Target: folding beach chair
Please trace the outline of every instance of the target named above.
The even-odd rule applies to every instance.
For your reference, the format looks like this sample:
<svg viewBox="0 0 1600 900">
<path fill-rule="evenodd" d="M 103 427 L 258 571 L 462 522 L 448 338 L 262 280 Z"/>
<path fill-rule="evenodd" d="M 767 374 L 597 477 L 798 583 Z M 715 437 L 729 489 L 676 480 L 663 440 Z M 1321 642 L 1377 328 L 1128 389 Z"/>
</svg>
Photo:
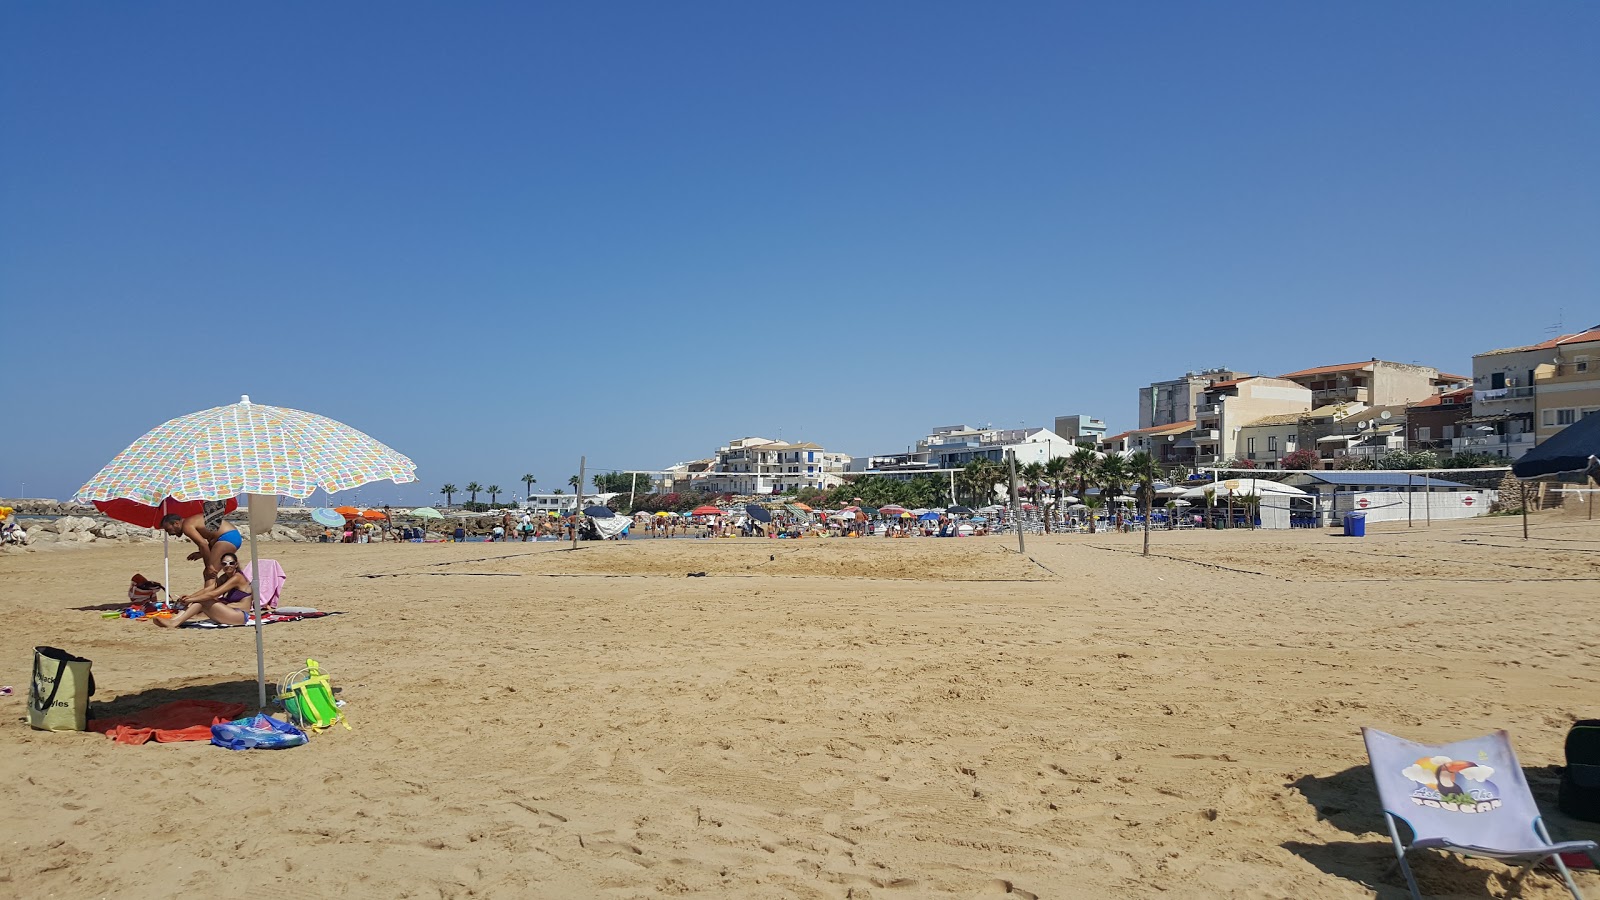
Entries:
<svg viewBox="0 0 1600 900">
<path fill-rule="evenodd" d="M 1525 864 L 1513 883 L 1514 891 L 1537 863 L 1551 858 L 1574 899 L 1582 898 L 1559 853 L 1590 853 L 1598 846 L 1592 841 L 1551 842 L 1505 731 L 1442 746 L 1420 745 L 1368 727 L 1362 730 L 1398 863 L 1413 898 L 1423 900 L 1406 855 L 1416 849 L 1432 849 Z M 1410 845 L 1403 843 L 1395 819 L 1405 820 L 1413 835 Z"/>
</svg>

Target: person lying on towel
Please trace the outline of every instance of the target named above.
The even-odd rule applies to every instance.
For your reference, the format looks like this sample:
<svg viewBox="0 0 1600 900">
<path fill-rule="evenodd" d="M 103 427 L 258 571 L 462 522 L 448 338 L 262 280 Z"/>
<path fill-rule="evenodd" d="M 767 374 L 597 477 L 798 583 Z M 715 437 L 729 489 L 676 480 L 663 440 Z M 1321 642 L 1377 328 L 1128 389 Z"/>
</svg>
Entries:
<svg viewBox="0 0 1600 900">
<path fill-rule="evenodd" d="M 176 628 L 198 615 L 203 615 L 218 623 L 228 625 L 243 625 L 248 619 L 252 601 L 251 585 L 241 571 L 237 554 L 225 551 L 219 558 L 220 570 L 214 583 L 199 592 L 177 598 L 177 602 L 188 604 L 183 611 L 169 618 L 152 619 L 159 627 Z"/>
</svg>

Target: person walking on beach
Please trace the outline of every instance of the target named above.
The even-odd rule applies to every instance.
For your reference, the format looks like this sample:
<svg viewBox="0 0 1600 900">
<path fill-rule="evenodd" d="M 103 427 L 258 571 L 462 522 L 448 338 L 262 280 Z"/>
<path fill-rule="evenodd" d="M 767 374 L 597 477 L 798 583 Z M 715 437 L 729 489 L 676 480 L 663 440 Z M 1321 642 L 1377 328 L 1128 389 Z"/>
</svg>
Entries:
<svg viewBox="0 0 1600 900">
<path fill-rule="evenodd" d="M 197 550 L 186 557 L 189 561 L 202 560 L 204 581 L 208 582 L 215 578 L 220 569 L 220 560 L 225 553 L 236 553 L 242 548 L 242 537 L 239 531 L 225 521 L 226 509 L 223 503 L 214 503 L 207 501 L 202 512 L 186 517 L 176 514 L 169 514 L 162 519 L 161 527 L 170 536 L 186 536 L 196 545 Z"/>
</svg>

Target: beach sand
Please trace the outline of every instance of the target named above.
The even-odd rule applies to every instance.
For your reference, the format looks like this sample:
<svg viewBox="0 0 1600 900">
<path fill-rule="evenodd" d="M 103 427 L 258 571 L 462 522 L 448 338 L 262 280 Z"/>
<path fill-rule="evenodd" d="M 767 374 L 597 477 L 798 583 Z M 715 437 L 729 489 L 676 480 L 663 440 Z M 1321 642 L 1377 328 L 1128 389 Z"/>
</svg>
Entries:
<svg viewBox="0 0 1600 900">
<path fill-rule="evenodd" d="M 32 647 L 56 645 L 94 660 L 98 708 L 115 714 L 180 697 L 255 700 L 253 633 L 246 629 L 171 632 L 82 610 L 122 599 L 130 573 L 160 568 L 152 545 L 0 556 L 0 681 L 14 686 L 0 740 L 0 895 L 59 898 L 293 891 L 307 896 L 632 898 L 677 895 L 738 898 L 1141 897 L 1401 897 L 1358 729 L 1369 724 L 1415 740 L 1443 742 L 1508 728 L 1556 835 L 1600 839 L 1600 826 L 1572 822 L 1554 809 L 1562 738 L 1573 719 L 1598 716 L 1595 613 L 1600 577 L 1600 526 L 1571 517 L 1536 520 L 1535 540 L 1523 543 L 1516 519 L 1485 519 L 1413 529 L 1385 524 L 1358 541 L 1329 532 L 1156 534 L 1153 560 L 1138 556 L 1139 535 L 1030 537 L 1025 558 L 1010 537 L 951 540 L 638 540 L 625 543 L 386 546 L 270 545 L 291 576 L 285 603 L 340 611 L 343 615 L 265 629 L 271 678 L 316 657 L 333 677 L 353 724 L 291 751 L 234 753 L 202 744 L 119 746 L 99 735 L 34 733 L 22 721 Z M 1510 871 L 1498 864 L 1423 857 L 1417 873 L 1430 896 L 1502 896 Z M 1548 876 L 1533 877 L 1526 897 L 1566 896 Z M 189 589 L 197 574 L 184 562 L 173 581 Z M 1600 891 L 1600 876 L 1579 872 L 1580 886 Z"/>
</svg>

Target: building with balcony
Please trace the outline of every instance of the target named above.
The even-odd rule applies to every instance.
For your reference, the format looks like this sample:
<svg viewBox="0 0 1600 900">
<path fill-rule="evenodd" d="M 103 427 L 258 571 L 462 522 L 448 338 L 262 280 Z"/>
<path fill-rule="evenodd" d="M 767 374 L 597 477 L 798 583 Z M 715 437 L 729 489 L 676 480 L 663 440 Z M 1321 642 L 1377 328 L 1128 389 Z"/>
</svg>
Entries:
<svg viewBox="0 0 1600 900">
<path fill-rule="evenodd" d="M 1107 427 L 1103 420 L 1084 415 L 1056 416 L 1054 423 L 1054 433 L 1064 439 L 1076 444 L 1086 443 L 1092 447 L 1098 445 L 1106 435 Z"/>
<path fill-rule="evenodd" d="M 1433 368 L 1373 359 L 1363 362 L 1320 366 L 1286 374 L 1282 378 L 1300 384 L 1313 392 L 1313 403 L 1318 406 L 1338 404 L 1356 404 L 1364 406 L 1402 406 L 1408 403 L 1420 401 L 1443 391 L 1465 387 L 1471 380 L 1465 376 L 1442 373 Z"/>
<path fill-rule="evenodd" d="M 1461 420 L 1471 415 L 1473 390 L 1469 387 L 1442 393 L 1408 405 L 1405 413 L 1407 446 L 1411 449 L 1448 453 L 1453 452 L 1453 442 L 1462 432 Z"/>
<path fill-rule="evenodd" d="M 1196 447 L 1196 463 L 1202 465 L 1225 462 L 1238 455 L 1238 439 L 1243 428 L 1248 424 L 1269 416 L 1309 412 L 1312 406 L 1310 389 L 1289 380 L 1257 376 L 1214 382 L 1198 397 L 1190 436 Z"/>
<path fill-rule="evenodd" d="M 1483 453 L 1516 459 L 1535 445 L 1540 435 L 1549 437 L 1583 414 L 1585 399 L 1591 395 L 1585 385 L 1590 372 L 1600 361 L 1600 350 L 1595 350 L 1600 334 L 1600 327 L 1578 333 L 1563 335 L 1537 344 L 1493 350 L 1473 356 L 1473 413 L 1461 422 L 1467 432 L 1453 442 L 1454 453 Z M 1550 391 L 1546 397 L 1535 398 L 1542 383 Z M 1543 425 L 1545 409 L 1550 410 L 1550 426 Z M 1536 378 L 1543 366 L 1544 379 Z"/>
<path fill-rule="evenodd" d="M 1550 361 L 1536 366 L 1534 373 L 1535 411 L 1534 427 L 1536 444 L 1541 443 L 1576 421 L 1600 411 L 1600 327 L 1558 339 L 1547 348 L 1553 355 Z"/>
<path fill-rule="evenodd" d="M 937 429 L 917 445 L 917 451 L 927 453 L 928 469 L 957 469 L 976 459 L 986 459 L 996 462 L 1003 462 L 1007 450 L 1013 450 L 1019 465 L 1035 462 L 1046 462 L 1053 457 L 1070 455 L 1078 449 L 1077 445 L 1046 428 L 1022 429 L 976 429 L 965 426 L 949 426 Z"/>
<path fill-rule="evenodd" d="M 716 493 L 753 494 L 785 493 L 805 488 L 827 489 L 842 483 L 842 477 L 849 469 L 851 457 L 845 454 L 828 452 L 815 443 L 787 443 L 759 437 L 744 437 L 719 448 L 710 468 L 691 481 L 696 489 Z"/>
<path fill-rule="evenodd" d="M 1192 420 L 1199 397 L 1212 383 L 1249 377 L 1247 373 L 1238 372 L 1225 368 L 1215 368 L 1197 372 L 1188 372 L 1179 378 L 1157 382 L 1139 390 L 1139 430 Z"/>
<path fill-rule="evenodd" d="M 1192 420 L 1127 431 L 1103 439 L 1100 444 L 1102 452 L 1129 455 L 1136 452 L 1146 452 L 1156 459 L 1163 467 L 1192 466 L 1195 461 L 1195 443 L 1190 435 L 1196 422 Z"/>
</svg>

